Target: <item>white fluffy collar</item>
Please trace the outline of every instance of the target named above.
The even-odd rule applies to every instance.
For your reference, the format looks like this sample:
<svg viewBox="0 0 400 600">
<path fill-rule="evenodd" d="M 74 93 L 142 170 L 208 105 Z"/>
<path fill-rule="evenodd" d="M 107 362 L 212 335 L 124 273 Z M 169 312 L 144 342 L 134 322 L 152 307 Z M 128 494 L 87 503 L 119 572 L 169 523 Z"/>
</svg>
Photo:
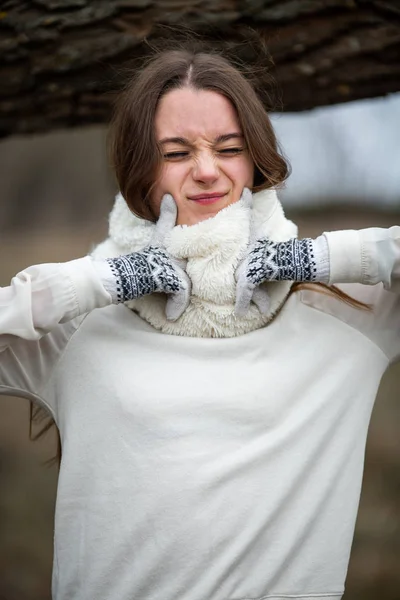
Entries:
<svg viewBox="0 0 400 600">
<path fill-rule="evenodd" d="M 167 251 L 174 257 L 187 259 L 187 272 L 192 282 L 192 293 L 190 305 L 176 322 L 167 321 L 165 315 L 166 295 L 158 293 L 125 303 L 158 330 L 168 334 L 198 337 L 231 337 L 244 334 L 264 326 L 270 321 L 286 299 L 292 282 L 273 282 L 264 284 L 270 296 L 271 301 L 269 314 L 262 316 L 256 306 L 252 304 L 246 317 L 239 318 L 234 315 L 236 285 L 234 275 L 236 266 L 244 255 L 249 241 L 250 219 L 255 219 L 258 231 L 274 241 L 284 241 L 297 236 L 297 227 L 284 216 L 283 210 L 274 190 L 267 190 L 254 194 L 253 213 L 240 201 L 222 210 L 213 217 L 192 226 L 176 226 L 167 237 L 166 244 Z M 109 218 L 109 237 L 94 249 L 92 256 L 99 258 L 113 257 L 140 250 L 148 244 L 155 224 L 132 215 L 122 196 L 118 194 Z"/>
</svg>

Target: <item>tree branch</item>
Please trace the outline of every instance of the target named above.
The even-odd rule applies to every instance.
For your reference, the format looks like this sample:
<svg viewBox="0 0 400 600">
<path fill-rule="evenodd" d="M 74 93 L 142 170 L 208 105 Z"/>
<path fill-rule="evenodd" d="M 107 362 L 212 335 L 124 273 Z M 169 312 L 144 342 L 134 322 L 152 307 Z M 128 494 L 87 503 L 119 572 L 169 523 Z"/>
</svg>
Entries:
<svg viewBox="0 0 400 600">
<path fill-rule="evenodd" d="M 280 87 L 284 110 L 302 110 L 323 105 L 382 95 L 400 90 L 400 8 L 397 0 L 167 0 L 157 2 L 150 0 L 34 0 L 28 3 L 20 0 L 9 0 L 2 3 L 0 20 L 0 136 L 105 122 L 109 119 L 111 101 L 122 80 L 121 68 L 128 59 L 138 56 L 143 52 L 143 39 L 155 39 L 157 23 L 178 27 L 183 23 L 199 32 L 212 28 L 227 47 L 250 26 L 257 30 L 267 42 L 275 64 L 272 72 Z"/>
</svg>

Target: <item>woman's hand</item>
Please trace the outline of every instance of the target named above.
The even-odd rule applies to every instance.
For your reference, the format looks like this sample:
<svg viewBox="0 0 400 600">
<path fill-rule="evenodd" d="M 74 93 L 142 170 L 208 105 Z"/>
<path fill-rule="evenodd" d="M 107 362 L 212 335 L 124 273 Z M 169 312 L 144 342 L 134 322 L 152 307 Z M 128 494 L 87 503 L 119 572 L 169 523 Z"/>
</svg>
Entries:
<svg viewBox="0 0 400 600">
<path fill-rule="evenodd" d="M 113 258 L 106 259 L 115 278 L 115 286 L 113 295 L 113 302 L 120 303 L 139 298 L 143 296 L 157 292 L 163 292 L 169 295 L 167 302 L 166 311 L 167 320 L 176 321 L 188 306 L 190 300 L 191 282 L 185 270 L 185 261 L 174 259 L 167 252 L 165 248 L 165 238 L 175 225 L 177 216 L 177 208 L 172 195 L 166 194 L 161 201 L 160 216 L 156 224 L 154 233 L 147 247 L 138 252 Z"/>
<path fill-rule="evenodd" d="M 323 234 L 315 240 L 307 238 L 301 240 L 293 239 L 283 242 L 275 242 L 266 237 L 262 237 L 257 229 L 257 224 L 252 223 L 249 245 L 247 254 L 238 266 L 235 273 L 237 284 L 235 314 L 242 317 L 248 312 L 251 300 L 255 303 L 263 315 L 269 311 L 269 299 L 267 291 L 259 287 L 263 282 L 282 281 L 286 280 L 296 282 L 320 282 L 329 283 L 329 251 L 326 238 Z M 249 207 L 252 208 L 252 199 L 247 193 L 245 197 Z"/>
</svg>

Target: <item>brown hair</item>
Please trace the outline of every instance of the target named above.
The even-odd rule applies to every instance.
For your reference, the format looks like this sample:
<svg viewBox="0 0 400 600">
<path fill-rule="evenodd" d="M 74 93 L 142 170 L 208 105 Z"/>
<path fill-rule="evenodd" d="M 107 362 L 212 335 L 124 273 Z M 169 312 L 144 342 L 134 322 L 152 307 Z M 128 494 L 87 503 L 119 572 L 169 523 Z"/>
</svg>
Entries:
<svg viewBox="0 0 400 600">
<path fill-rule="evenodd" d="M 109 140 L 110 157 L 116 174 L 119 188 L 131 210 L 138 216 L 153 221 L 157 219 L 150 202 L 152 188 L 160 172 L 162 161 L 162 153 L 156 139 L 154 123 L 157 106 L 162 96 L 173 89 L 191 87 L 197 90 L 215 91 L 228 99 L 236 110 L 248 150 L 255 166 L 253 192 L 281 185 L 289 174 L 289 167 L 281 152 L 267 112 L 253 86 L 240 70 L 219 54 L 182 48 L 163 52 L 156 55 L 131 80 L 117 101 L 110 129 Z"/>
<path fill-rule="evenodd" d="M 352 297 L 335 285 L 329 285 L 324 283 L 310 282 L 295 282 L 291 287 L 289 296 L 296 292 L 304 289 L 313 290 L 335 298 L 355 308 L 368 311 L 372 310 L 372 306 L 362 302 Z"/>
</svg>

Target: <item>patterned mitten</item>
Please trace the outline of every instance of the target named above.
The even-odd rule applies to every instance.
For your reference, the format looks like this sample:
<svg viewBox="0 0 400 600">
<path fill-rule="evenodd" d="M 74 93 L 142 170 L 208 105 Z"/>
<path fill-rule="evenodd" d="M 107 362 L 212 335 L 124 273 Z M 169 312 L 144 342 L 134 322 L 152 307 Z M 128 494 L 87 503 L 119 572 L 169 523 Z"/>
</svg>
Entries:
<svg viewBox="0 0 400 600">
<path fill-rule="evenodd" d="M 114 258 L 109 258 L 104 261 L 93 261 L 102 279 L 103 284 L 112 297 L 113 303 L 121 303 L 148 295 L 157 292 L 163 292 L 168 294 L 166 309 L 167 320 L 176 321 L 188 307 L 190 301 L 191 283 L 185 269 L 185 261 L 172 258 L 165 249 L 165 237 L 175 226 L 177 214 L 177 208 L 172 195 L 166 194 L 162 200 L 159 217 L 152 237 L 148 246 L 140 251 Z"/>
<path fill-rule="evenodd" d="M 262 283 L 269 281 L 320 282 L 329 283 L 329 251 L 326 236 L 322 235 L 315 240 L 308 238 L 300 240 L 294 239 L 284 242 L 274 242 L 267 238 L 260 238 L 250 245 L 246 256 L 236 270 L 237 287 L 235 313 L 239 316 L 244 316 L 248 310 L 254 294 Z M 267 305 L 261 312 L 267 312 Z"/>
</svg>

